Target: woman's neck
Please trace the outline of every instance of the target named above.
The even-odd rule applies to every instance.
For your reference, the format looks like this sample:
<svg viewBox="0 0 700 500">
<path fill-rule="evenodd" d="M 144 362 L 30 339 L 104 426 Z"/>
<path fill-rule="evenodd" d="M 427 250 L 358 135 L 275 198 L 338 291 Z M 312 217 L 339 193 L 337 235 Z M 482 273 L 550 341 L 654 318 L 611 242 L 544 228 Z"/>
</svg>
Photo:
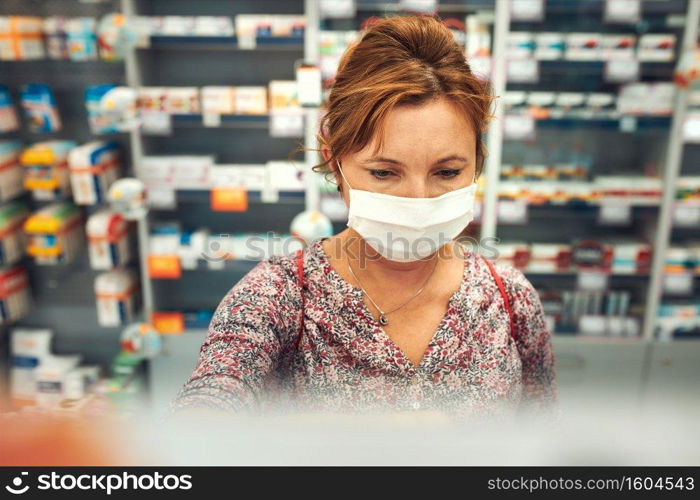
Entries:
<svg viewBox="0 0 700 500">
<path fill-rule="evenodd" d="M 448 262 L 453 255 L 453 242 L 444 245 L 441 249 L 425 259 L 407 262 L 398 262 L 387 259 L 378 254 L 353 228 L 348 228 L 332 238 L 327 249 L 332 253 L 334 260 L 339 263 L 350 264 L 364 286 L 374 289 L 385 290 L 394 287 L 406 287 L 410 290 L 423 284 L 429 275 L 438 273 Z"/>
</svg>

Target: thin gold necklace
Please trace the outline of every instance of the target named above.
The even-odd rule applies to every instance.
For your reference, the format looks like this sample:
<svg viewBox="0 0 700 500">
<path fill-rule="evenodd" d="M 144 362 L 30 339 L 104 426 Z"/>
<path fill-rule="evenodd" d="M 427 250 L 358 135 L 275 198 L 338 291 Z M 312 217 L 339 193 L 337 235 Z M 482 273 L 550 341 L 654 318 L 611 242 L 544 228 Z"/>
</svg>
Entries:
<svg viewBox="0 0 700 500">
<path fill-rule="evenodd" d="M 350 260 L 348 257 L 348 269 L 352 276 L 358 283 L 362 291 L 380 313 L 379 322 L 382 325 L 388 325 L 388 320 L 387 315 L 403 307 L 421 293 L 432 276 L 437 266 L 437 263 L 439 256 L 436 256 L 435 263 L 431 272 L 428 276 L 423 284 L 417 292 L 405 302 L 397 307 L 389 311 L 383 311 L 367 292 L 362 284 L 361 280 L 356 276 L 350 265 Z"/>
</svg>

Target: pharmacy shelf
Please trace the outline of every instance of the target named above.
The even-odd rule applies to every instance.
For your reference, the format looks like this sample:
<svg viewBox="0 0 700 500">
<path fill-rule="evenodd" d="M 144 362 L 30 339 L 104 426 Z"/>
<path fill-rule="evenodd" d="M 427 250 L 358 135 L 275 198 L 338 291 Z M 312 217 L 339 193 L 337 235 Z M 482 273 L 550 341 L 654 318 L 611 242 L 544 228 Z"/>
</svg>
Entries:
<svg viewBox="0 0 700 500">
<path fill-rule="evenodd" d="M 196 268 L 183 268 L 182 273 L 203 272 L 224 272 L 245 274 L 255 267 L 261 261 L 257 260 L 236 259 L 228 260 L 221 262 L 210 262 L 204 259 L 198 259 Z M 168 279 L 162 278 L 151 278 L 151 279 L 168 281 Z"/>
<path fill-rule="evenodd" d="M 472 12 L 483 9 L 494 10 L 494 4 L 496 0 L 483 0 L 479 1 L 459 2 L 454 3 L 447 0 L 442 0 L 437 4 L 438 13 L 451 13 L 455 14 Z M 356 1 L 356 8 L 358 12 L 373 12 L 377 11 L 391 13 L 402 12 L 404 10 L 397 1 L 393 2 L 379 1 L 376 2 L 364 0 L 366 1 Z"/>
<path fill-rule="evenodd" d="M 268 130 L 270 126 L 270 114 L 255 115 L 235 114 L 221 114 L 220 117 L 220 124 L 213 128 L 224 127 L 239 128 L 262 129 Z M 201 114 L 171 114 L 173 125 L 180 127 L 208 127 L 204 122 L 204 116 Z"/>
<path fill-rule="evenodd" d="M 632 126 L 637 130 L 660 129 L 669 129 L 671 121 L 671 117 L 667 115 L 639 115 L 621 114 L 615 111 L 601 111 L 579 110 L 564 111 L 557 109 L 550 109 L 549 116 L 543 117 L 534 116 L 538 114 L 527 108 L 518 107 L 509 109 L 505 114 L 512 115 L 518 115 L 533 116 L 538 128 L 552 128 L 561 129 L 580 128 L 613 129 L 625 130 L 625 127 Z M 521 139 L 505 139 L 509 140 L 523 140 Z"/>
<path fill-rule="evenodd" d="M 548 272 L 546 271 L 536 271 L 524 270 L 523 272 L 526 276 L 535 277 L 544 277 L 553 278 L 560 277 L 573 278 L 577 277 L 579 273 L 588 271 L 583 269 L 581 270 L 555 271 Z M 611 273 L 606 273 L 612 278 L 630 278 L 649 279 L 649 273 L 625 272 L 615 272 Z M 596 272 L 596 270 L 591 270 L 591 272 Z"/>
<path fill-rule="evenodd" d="M 242 49 L 239 45 L 239 41 L 237 36 L 150 36 L 150 46 L 140 48 L 141 50 L 154 49 L 181 49 L 204 50 L 286 50 L 303 51 L 304 36 L 277 37 L 256 37 L 255 45 L 255 49 Z"/>
<path fill-rule="evenodd" d="M 539 203 L 531 201 L 527 203 L 528 210 L 553 210 L 558 209 L 559 212 L 571 211 L 589 213 L 594 216 L 603 204 L 599 201 L 589 201 L 574 199 L 568 201 Z M 644 213 L 646 211 L 653 211 L 657 210 L 659 206 L 658 202 L 649 201 L 645 203 L 637 202 L 633 203 L 629 202 L 629 206 L 636 212 Z M 517 199 L 513 199 L 506 196 L 499 196 L 498 201 L 517 201 Z"/>
<path fill-rule="evenodd" d="M 595 60 L 591 61 L 581 60 L 557 59 L 553 60 L 543 59 L 536 59 L 539 64 L 540 72 L 569 74 L 574 73 L 578 76 L 602 76 L 604 72 L 607 61 L 603 60 Z M 648 79 L 659 79 L 664 77 L 667 81 L 671 79 L 675 66 L 675 61 L 640 61 L 640 80 L 645 81 Z M 524 83 L 512 82 L 508 82 L 517 85 L 528 85 Z"/>
<path fill-rule="evenodd" d="M 659 345 L 660 346 L 672 344 L 676 345 L 685 343 L 686 345 L 694 347 L 698 344 L 700 344 L 700 335 L 684 337 L 678 337 L 668 340 L 655 339 L 651 342 L 655 345 Z"/>
<path fill-rule="evenodd" d="M 598 336 L 574 334 L 555 332 L 552 336 L 552 341 L 553 345 L 566 345 L 589 344 L 622 345 L 640 345 L 645 344 L 648 342 L 641 337 Z"/>
<path fill-rule="evenodd" d="M 29 66 L 33 64 L 40 65 L 43 70 L 48 67 L 51 69 L 65 71 L 67 66 L 78 65 L 82 68 L 90 68 L 99 71 L 105 68 L 123 68 L 123 61 L 110 61 L 101 59 L 80 61 L 68 59 L 60 59 L 41 58 L 37 59 L 11 60 L 0 60 L 0 74 L 6 69 L 2 66 L 8 65 L 7 71 L 13 70 L 16 66 Z"/>
<path fill-rule="evenodd" d="M 279 191 L 279 200 L 275 202 L 263 202 L 261 191 L 248 191 L 248 202 L 261 203 L 299 206 L 303 207 L 305 199 L 305 193 L 302 191 Z M 201 189 L 179 189 L 175 190 L 176 200 L 176 204 L 206 204 L 210 203 L 211 188 L 203 188 Z M 166 208 L 153 207 L 151 210 L 163 210 L 167 211 L 172 209 Z"/>
<path fill-rule="evenodd" d="M 221 263 L 211 263 L 204 259 L 198 259 L 196 268 L 182 269 L 183 273 L 190 272 L 212 271 L 216 272 L 225 271 L 239 273 L 245 273 L 249 271 L 260 262 L 259 260 L 243 259 L 237 259 L 227 260 Z M 586 270 L 550 271 L 534 271 L 524 270 L 523 272 L 527 277 L 568 278 L 573 278 L 577 277 L 579 273 Z M 617 278 L 624 279 L 628 278 L 649 279 L 649 273 L 624 272 L 615 272 L 613 273 L 608 273 L 611 278 Z M 700 278 L 699 274 L 696 278 Z"/>
<path fill-rule="evenodd" d="M 602 15 L 605 0 L 546 0 L 546 14 L 563 14 L 587 16 L 594 15 Z M 684 6 L 684 2 L 676 0 L 671 0 L 667 1 L 645 1 L 642 5 L 642 16 L 679 13 L 680 14 L 685 13 Z M 599 21 L 603 23 L 602 16 Z M 616 24 L 617 27 L 625 25 Z"/>
<path fill-rule="evenodd" d="M 173 312 L 182 313 L 184 317 L 184 322 L 185 332 L 197 332 L 195 331 L 205 332 L 210 322 L 213 315 L 214 310 L 174 310 L 158 310 L 157 313 L 162 313 Z M 183 333 L 177 334 L 179 335 L 184 334 Z"/>
</svg>

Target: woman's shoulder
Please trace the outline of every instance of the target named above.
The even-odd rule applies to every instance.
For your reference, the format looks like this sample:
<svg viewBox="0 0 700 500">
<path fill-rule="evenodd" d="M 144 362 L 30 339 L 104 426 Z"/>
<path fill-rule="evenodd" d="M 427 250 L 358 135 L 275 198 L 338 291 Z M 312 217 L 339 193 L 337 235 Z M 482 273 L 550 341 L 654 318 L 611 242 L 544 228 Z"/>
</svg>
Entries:
<svg viewBox="0 0 700 500">
<path fill-rule="evenodd" d="M 230 290 L 234 292 L 242 288 L 252 289 L 257 293 L 265 295 L 269 294 L 278 295 L 295 284 L 298 279 L 296 270 L 297 266 L 296 259 L 297 251 L 288 253 L 271 255 L 258 261 Z"/>
<path fill-rule="evenodd" d="M 212 324 L 215 330 L 218 324 L 223 328 L 227 328 L 232 321 L 240 321 L 250 325 L 272 322 L 278 325 L 287 322 L 287 317 L 291 318 L 297 308 L 299 300 L 299 287 L 295 271 L 295 253 L 271 255 L 260 260 L 234 284 L 228 290 L 221 300 L 214 313 Z"/>
<path fill-rule="evenodd" d="M 477 251 L 466 249 L 466 258 L 471 259 L 473 268 L 479 280 L 491 280 L 495 283 L 495 277 L 491 271 L 491 268 L 500 279 L 509 296 L 511 303 L 515 305 L 524 303 L 527 304 L 531 303 L 538 295 L 537 291 L 521 269 L 504 260 Z"/>
</svg>

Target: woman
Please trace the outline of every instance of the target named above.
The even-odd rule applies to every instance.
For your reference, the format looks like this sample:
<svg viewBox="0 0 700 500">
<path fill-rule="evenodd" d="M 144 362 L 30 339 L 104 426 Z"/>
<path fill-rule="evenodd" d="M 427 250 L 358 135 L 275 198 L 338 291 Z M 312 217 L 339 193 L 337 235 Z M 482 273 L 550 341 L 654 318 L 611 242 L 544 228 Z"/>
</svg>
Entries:
<svg viewBox="0 0 700 500">
<path fill-rule="evenodd" d="M 538 294 L 520 271 L 503 265 L 494 266 L 453 239 L 473 220 L 475 181 L 482 171 L 485 153 L 482 140 L 492 100 L 487 87 L 474 77 L 450 30 L 430 15 L 384 18 L 365 31 L 362 38 L 344 53 L 321 123 L 319 139 L 323 161 L 315 169 L 333 176 L 349 209 L 348 228 L 334 236 L 309 244 L 298 262 L 294 255 L 273 257 L 262 261 L 228 292 L 215 312 L 195 370 L 170 407 L 174 409 L 209 407 L 238 411 L 271 408 L 275 401 L 308 411 L 342 412 L 435 410 L 461 415 L 486 415 L 522 407 L 550 408 L 558 400 L 550 339 Z"/>
</svg>

